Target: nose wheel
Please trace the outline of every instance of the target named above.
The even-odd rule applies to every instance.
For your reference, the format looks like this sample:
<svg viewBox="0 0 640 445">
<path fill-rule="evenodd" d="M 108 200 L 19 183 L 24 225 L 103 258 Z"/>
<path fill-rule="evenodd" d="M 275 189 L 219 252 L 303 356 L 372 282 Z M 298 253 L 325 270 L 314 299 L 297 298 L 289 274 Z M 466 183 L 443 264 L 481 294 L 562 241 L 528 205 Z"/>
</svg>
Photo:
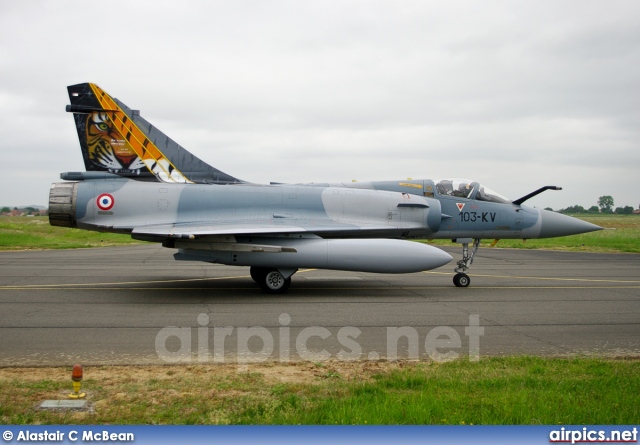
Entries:
<svg viewBox="0 0 640 445">
<path fill-rule="evenodd" d="M 462 241 L 463 249 L 463 258 L 457 262 L 457 266 L 454 270 L 456 274 L 453 279 L 453 282 L 456 287 L 468 287 L 470 283 L 470 277 L 466 273 L 470 268 L 470 267 L 473 262 L 474 257 L 478 250 L 480 242 L 480 239 L 473 239 L 473 246 L 470 253 L 469 250 L 469 241 L 472 239 L 469 239 Z"/>
<path fill-rule="evenodd" d="M 470 283 L 470 278 L 467 274 L 463 273 L 458 273 L 454 276 L 453 281 L 453 283 L 458 287 L 468 287 Z"/>
</svg>

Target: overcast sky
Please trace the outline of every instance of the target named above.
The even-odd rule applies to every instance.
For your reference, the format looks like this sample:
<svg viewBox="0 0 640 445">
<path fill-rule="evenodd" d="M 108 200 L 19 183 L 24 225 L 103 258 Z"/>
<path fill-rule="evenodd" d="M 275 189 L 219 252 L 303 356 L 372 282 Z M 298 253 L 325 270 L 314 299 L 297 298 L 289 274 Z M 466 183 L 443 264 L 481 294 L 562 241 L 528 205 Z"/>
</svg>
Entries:
<svg viewBox="0 0 640 445">
<path fill-rule="evenodd" d="M 212 165 L 238 178 L 256 182 L 325 182 L 456 177 L 471 178 L 513 199 L 544 185 L 563 186 L 562 192 L 546 192 L 530 201 L 534 206 L 558 208 L 579 204 L 589 208 L 602 195 L 613 195 L 616 205 L 640 205 L 640 1 L 350 1 L 46 1 L 2 0 L 0 4 L 0 126 L 3 175 L 0 188 L 0 205 L 47 205 L 50 182 L 58 181 L 60 172 L 85 170 L 71 113 L 65 113 L 68 85 L 92 81 L 134 109 L 183 146 Z"/>
</svg>

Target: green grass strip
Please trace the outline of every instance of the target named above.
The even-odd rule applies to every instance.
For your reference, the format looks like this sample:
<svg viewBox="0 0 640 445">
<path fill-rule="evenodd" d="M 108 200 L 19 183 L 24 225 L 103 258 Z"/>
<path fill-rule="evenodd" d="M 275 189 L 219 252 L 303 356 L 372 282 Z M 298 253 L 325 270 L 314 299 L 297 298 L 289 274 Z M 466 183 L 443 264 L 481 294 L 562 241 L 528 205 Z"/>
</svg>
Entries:
<svg viewBox="0 0 640 445">
<path fill-rule="evenodd" d="M 142 242 L 134 240 L 128 235 L 98 232 L 50 226 L 46 217 L 0 217 L 0 250 L 58 249 L 109 246 L 133 244 L 139 244 Z M 640 253 L 640 215 L 577 215 L 581 219 L 611 229 L 579 235 L 558 238 L 522 240 L 500 240 L 496 247 L 507 248 L 538 249 L 621 253 Z M 451 240 L 435 240 L 428 243 L 438 245 L 451 245 Z M 493 240 L 487 239 L 482 241 L 482 247 L 487 247 Z"/>
<path fill-rule="evenodd" d="M 70 369 L 37 370 L 43 377 L 33 378 L 34 370 L 0 369 L 0 424 L 359 424 L 466 424 L 636 424 L 640 418 L 640 361 L 591 358 L 568 359 L 528 357 L 506 357 L 502 358 L 485 358 L 476 363 L 463 360 L 444 363 L 339 362 L 249 365 L 248 372 L 231 365 L 152 367 L 104 367 L 96 370 L 86 366 L 84 387 L 94 411 L 86 413 L 52 412 L 35 409 L 40 401 L 49 398 L 64 398 L 70 389 Z"/>
<path fill-rule="evenodd" d="M 136 244 L 142 243 L 133 239 L 128 235 L 108 233 L 104 233 L 60 227 L 55 227 L 50 225 L 47 217 L 0 217 L 0 250 L 60 249 L 97 247 Z"/>
</svg>

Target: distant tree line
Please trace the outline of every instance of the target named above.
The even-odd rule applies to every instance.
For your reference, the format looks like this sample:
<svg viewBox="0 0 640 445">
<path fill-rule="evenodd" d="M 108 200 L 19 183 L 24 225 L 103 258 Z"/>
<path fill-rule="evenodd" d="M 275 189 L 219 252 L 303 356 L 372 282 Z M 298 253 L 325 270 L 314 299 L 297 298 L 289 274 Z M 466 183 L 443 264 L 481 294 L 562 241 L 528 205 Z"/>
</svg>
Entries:
<svg viewBox="0 0 640 445">
<path fill-rule="evenodd" d="M 39 209 L 31 206 L 27 207 L 20 207 L 22 208 L 14 207 L 13 209 L 7 206 L 0 207 L 0 215 L 14 215 L 12 216 L 21 215 L 41 215 L 42 211 Z"/>
<path fill-rule="evenodd" d="M 590 214 L 596 214 L 600 213 L 605 214 L 633 214 L 634 210 L 633 206 L 617 207 L 614 208 L 614 200 L 612 196 L 608 195 L 604 195 L 599 198 L 597 204 L 586 209 L 582 206 L 576 205 L 568 207 L 559 211 L 561 213 L 566 213 L 577 214 L 581 213 Z"/>
</svg>

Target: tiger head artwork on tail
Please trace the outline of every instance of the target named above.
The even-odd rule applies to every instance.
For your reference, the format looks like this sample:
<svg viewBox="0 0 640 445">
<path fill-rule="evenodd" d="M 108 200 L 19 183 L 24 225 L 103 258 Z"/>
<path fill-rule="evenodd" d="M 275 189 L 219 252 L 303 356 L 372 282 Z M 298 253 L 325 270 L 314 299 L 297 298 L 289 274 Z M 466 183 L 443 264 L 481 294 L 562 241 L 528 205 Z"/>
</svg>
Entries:
<svg viewBox="0 0 640 445">
<path fill-rule="evenodd" d="M 225 173 L 209 165 L 186 150 L 140 116 L 139 111 L 131 109 L 117 99 L 113 98 L 94 83 L 84 83 L 67 87 L 71 104 L 66 107 L 66 111 L 73 113 L 85 165 L 86 171 L 108 172 L 133 179 L 171 183 L 190 183 L 231 184 L 244 182 Z"/>
<path fill-rule="evenodd" d="M 129 143 L 121 137 L 115 129 L 111 120 L 106 112 L 92 112 L 86 116 L 86 141 L 89 161 L 96 167 L 100 167 L 105 168 L 114 173 L 123 173 L 140 174 L 141 169 L 146 170 L 145 165 Z"/>
</svg>

